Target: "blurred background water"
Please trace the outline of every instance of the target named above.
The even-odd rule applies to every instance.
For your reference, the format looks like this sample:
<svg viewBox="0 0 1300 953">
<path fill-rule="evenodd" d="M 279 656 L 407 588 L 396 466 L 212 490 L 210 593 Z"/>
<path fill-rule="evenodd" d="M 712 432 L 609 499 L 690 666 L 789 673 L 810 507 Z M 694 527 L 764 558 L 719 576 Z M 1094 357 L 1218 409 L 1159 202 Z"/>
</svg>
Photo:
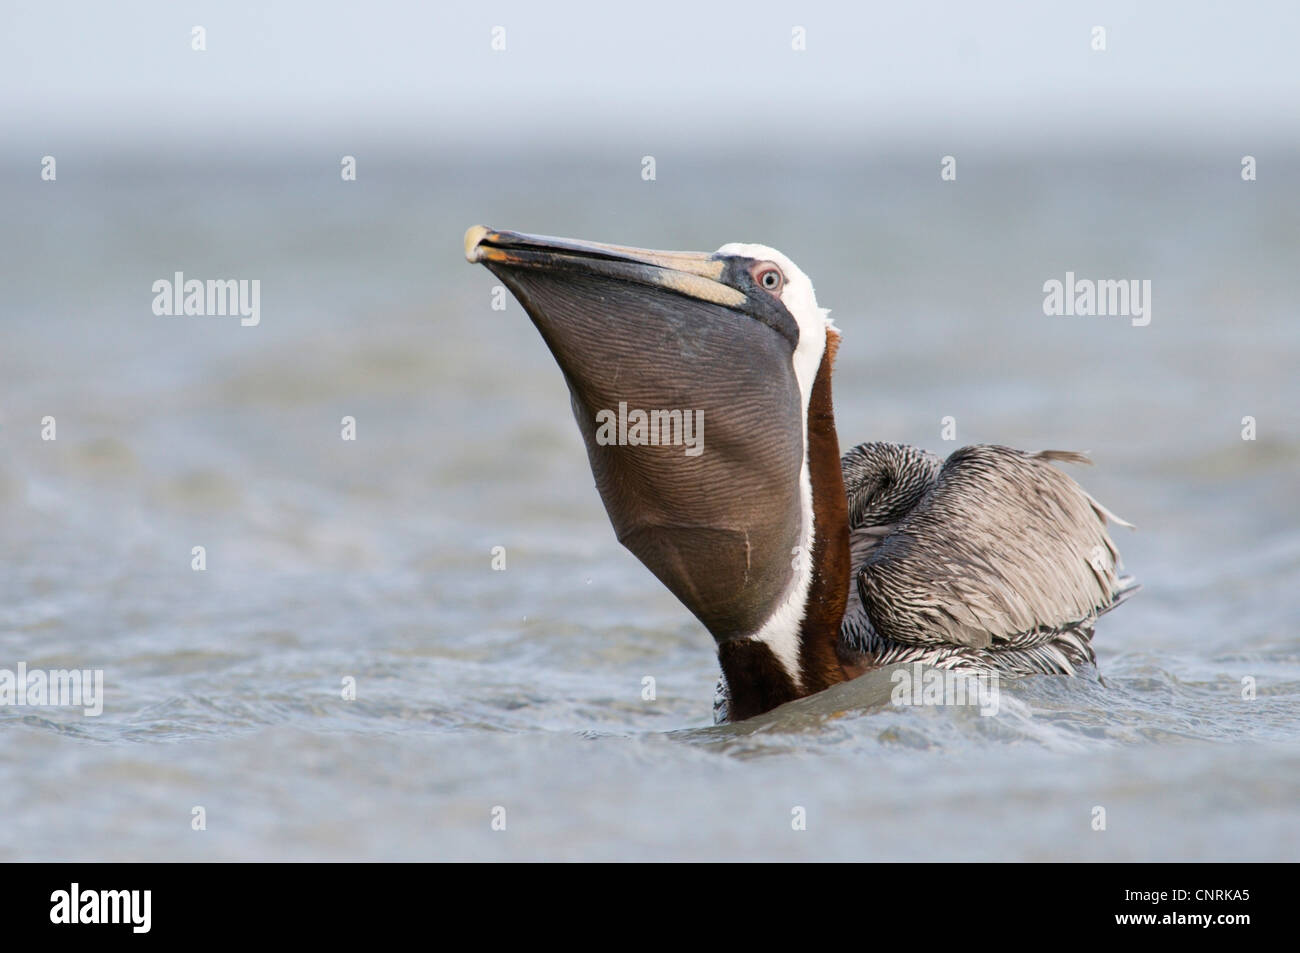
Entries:
<svg viewBox="0 0 1300 953">
<path fill-rule="evenodd" d="M 307 22 L 238 5 L 176 16 L 151 3 L 115 19 L 87 4 L 63 47 L 52 14 L 14 9 L 0 48 L 8 129 L 0 173 L 0 668 L 103 668 L 105 713 L 0 706 L 0 857 L 7 859 L 762 859 L 1061 859 L 1294 858 L 1300 781 L 1300 549 L 1297 279 L 1300 245 L 1300 78 L 1274 38 L 1293 11 L 1262 4 L 1254 29 L 1166 6 L 1041 14 L 1006 6 L 984 22 L 943 6 L 936 34 L 921 15 L 814 10 L 805 55 L 788 50 L 790 13 L 771 5 L 740 25 L 706 12 L 666 59 L 671 30 L 576 8 L 551 20 L 516 6 L 486 17 L 382 3 L 364 34 L 356 11 Z M 708 249 L 733 240 L 771 243 L 802 265 L 844 334 L 834 386 L 841 443 L 899 439 L 945 454 L 972 441 L 1090 451 L 1098 466 L 1072 475 L 1139 530 L 1116 538 L 1145 591 L 1099 625 L 1101 681 L 1036 678 L 1005 685 L 997 718 L 955 708 L 892 708 L 879 681 L 856 683 L 754 726 L 708 728 L 716 665 L 709 636 L 615 540 L 593 486 L 560 374 L 516 302 L 492 311 L 492 276 L 463 262 L 460 235 L 474 223 L 655 247 Z M 1151 279 L 1153 320 L 1043 316 L 1043 282 L 1065 276 Z M 173 275 L 261 280 L 261 319 L 154 316 L 151 283 Z M 1087 50 L 1092 20 L 1119 24 L 1104 55 Z M 209 51 L 189 50 L 190 23 L 207 19 Z M 499 21 L 517 45 L 494 56 L 488 30 Z M 939 158 L 957 157 L 957 181 L 940 181 Z M 357 156 L 357 181 L 340 179 L 341 156 Z M 1241 180 L 1245 154 L 1258 157 L 1259 181 Z M 40 180 L 43 155 L 57 157 L 57 180 Z M 791 830 L 792 807 L 807 808 L 808 830 Z M 493 807 L 507 809 L 507 831 L 490 830 Z M 57 441 L 40 439 L 44 416 L 57 418 Z M 340 440 L 342 417 L 356 418 L 357 440 Z M 207 571 L 190 569 L 196 545 L 207 548 Z M 956 418 L 957 442 L 940 439 L 945 416 Z"/>
</svg>

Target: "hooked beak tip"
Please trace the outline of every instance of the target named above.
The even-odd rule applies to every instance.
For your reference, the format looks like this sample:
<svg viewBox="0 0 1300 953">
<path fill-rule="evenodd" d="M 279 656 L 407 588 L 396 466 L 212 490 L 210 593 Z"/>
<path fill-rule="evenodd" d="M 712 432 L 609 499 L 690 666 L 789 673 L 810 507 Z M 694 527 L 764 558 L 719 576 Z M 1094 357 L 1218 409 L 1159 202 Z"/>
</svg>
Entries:
<svg viewBox="0 0 1300 953">
<path fill-rule="evenodd" d="M 483 241 L 490 233 L 490 229 L 482 225 L 473 225 L 466 232 L 464 238 L 464 250 L 467 261 L 471 263 L 479 263 L 482 259 L 480 246 Z"/>
</svg>

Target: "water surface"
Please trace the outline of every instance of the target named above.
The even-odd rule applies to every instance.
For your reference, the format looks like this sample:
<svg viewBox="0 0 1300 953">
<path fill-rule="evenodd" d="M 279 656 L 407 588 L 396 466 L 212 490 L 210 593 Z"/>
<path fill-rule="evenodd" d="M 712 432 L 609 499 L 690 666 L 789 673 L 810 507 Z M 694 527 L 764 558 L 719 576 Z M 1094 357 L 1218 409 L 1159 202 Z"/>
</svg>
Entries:
<svg viewBox="0 0 1300 953">
<path fill-rule="evenodd" d="M 1232 156 L 995 155 L 963 162 L 959 183 L 939 183 L 930 152 L 764 161 L 752 154 L 662 164 L 657 182 L 642 182 L 637 157 L 574 154 L 527 162 L 380 152 L 354 184 L 337 181 L 337 157 L 301 153 L 227 161 L 136 157 L 92 148 L 53 184 L 17 172 L 0 177 L 0 254 L 0 667 L 104 669 L 105 713 L 93 719 L 67 709 L 0 708 L 0 857 L 7 859 L 1066 859 L 1295 858 L 1300 767 L 1300 549 L 1297 279 L 1300 157 L 1271 157 L 1269 177 L 1243 185 Z M 709 727 L 716 664 L 708 635 L 616 541 L 596 495 L 559 372 L 517 304 L 491 310 L 491 276 L 460 257 L 464 227 L 476 223 L 661 247 L 711 248 L 736 239 L 780 246 L 809 273 L 845 335 L 834 386 L 842 441 L 901 439 L 944 454 L 970 441 L 1090 451 L 1098 465 L 1072 474 L 1139 530 L 1116 537 L 1144 591 L 1102 622 L 1096 642 L 1103 680 L 1038 678 L 1005 684 L 996 718 L 965 708 L 894 708 L 880 680 L 852 684 L 754 725 Z M 1117 318 L 1046 318 L 1041 284 L 1065 274 L 1153 280 L 1153 321 L 1143 329 Z M 260 278 L 263 319 L 252 329 L 229 317 L 155 317 L 151 282 L 179 270 L 193 277 Z M 44 416 L 57 418 L 57 441 L 39 439 Z M 357 441 L 340 440 L 342 417 L 357 419 Z M 939 439 L 943 417 L 956 418 L 957 442 Z M 190 569 L 196 545 L 206 547 L 207 571 Z M 207 830 L 191 830 L 193 807 L 206 809 Z M 1257 440 L 1241 440 L 1244 416 L 1256 419 Z M 506 831 L 491 830 L 493 808 L 506 808 Z M 506 547 L 506 571 L 491 570 L 495 546 Z"/>
</svg>

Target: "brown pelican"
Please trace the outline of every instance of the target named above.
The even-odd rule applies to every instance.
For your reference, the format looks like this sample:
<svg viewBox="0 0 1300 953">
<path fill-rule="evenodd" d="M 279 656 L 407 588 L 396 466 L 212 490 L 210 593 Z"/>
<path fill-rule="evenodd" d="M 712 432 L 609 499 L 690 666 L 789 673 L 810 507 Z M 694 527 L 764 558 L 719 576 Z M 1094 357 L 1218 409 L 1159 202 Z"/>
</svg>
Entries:
<svg viewBox="0 0 1300 953">
<path fill-rule="evenodd" d="M 1087 462 L 1078 453 L 1027 453 L 996 446 L 966 446 L 945 460 L 901 444 L 864 443 L 840 458 L 831 397 L 831 369 L 841 335 L 816 300 L 810 279 L 783 254 L 763 245 L 727 244 L 712 253 L 666 252 L 472 227 L 465 235 L 465 257 L 490 269 L 522 303 L 565 375 L 598 490 L 619 540 L 689 608 L 715 638 L 722 675 L 715 713 L 719 721 L 744 719 L 895 661 L 920 662 L 972 672 L 1071 674 L 1094 659 L 1091 641 L 1095 620 L 1137 588 L 1119 569 L 1119 555 L 1105 528 L 1116 519 L 1052 462 Z M 682 448 L 688 422 L 698 425 L 699 453 Z"/>
</svg>

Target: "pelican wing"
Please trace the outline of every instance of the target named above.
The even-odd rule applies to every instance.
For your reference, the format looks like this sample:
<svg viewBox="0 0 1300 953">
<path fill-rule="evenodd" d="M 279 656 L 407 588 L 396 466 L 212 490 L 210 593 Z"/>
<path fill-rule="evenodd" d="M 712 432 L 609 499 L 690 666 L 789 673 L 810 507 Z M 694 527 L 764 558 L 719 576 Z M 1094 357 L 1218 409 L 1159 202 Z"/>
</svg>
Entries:
<svg viewBox="0 0 1300 953">
<path fill-rule="evenodd" d="M 859 596 L 877 634 L 897 642 L 920 645 L 952 644 L 980 648 L 1030 646 L 1051 638 L 1064 629 L 1086 625 L 1117 602 L 1129 581 L 1118 576 L 1119 553 L 1105 529 L 1108 522 L 1125 524 L 1098 503 L 1050 461 L 1089 462 L 1083 455 L 1054 451 L 1033 454 L 997 446 L 980 445 L 960 449 L 946 460 L 932 488 L 870 553 L 858 574 Z"/>
</svg>

